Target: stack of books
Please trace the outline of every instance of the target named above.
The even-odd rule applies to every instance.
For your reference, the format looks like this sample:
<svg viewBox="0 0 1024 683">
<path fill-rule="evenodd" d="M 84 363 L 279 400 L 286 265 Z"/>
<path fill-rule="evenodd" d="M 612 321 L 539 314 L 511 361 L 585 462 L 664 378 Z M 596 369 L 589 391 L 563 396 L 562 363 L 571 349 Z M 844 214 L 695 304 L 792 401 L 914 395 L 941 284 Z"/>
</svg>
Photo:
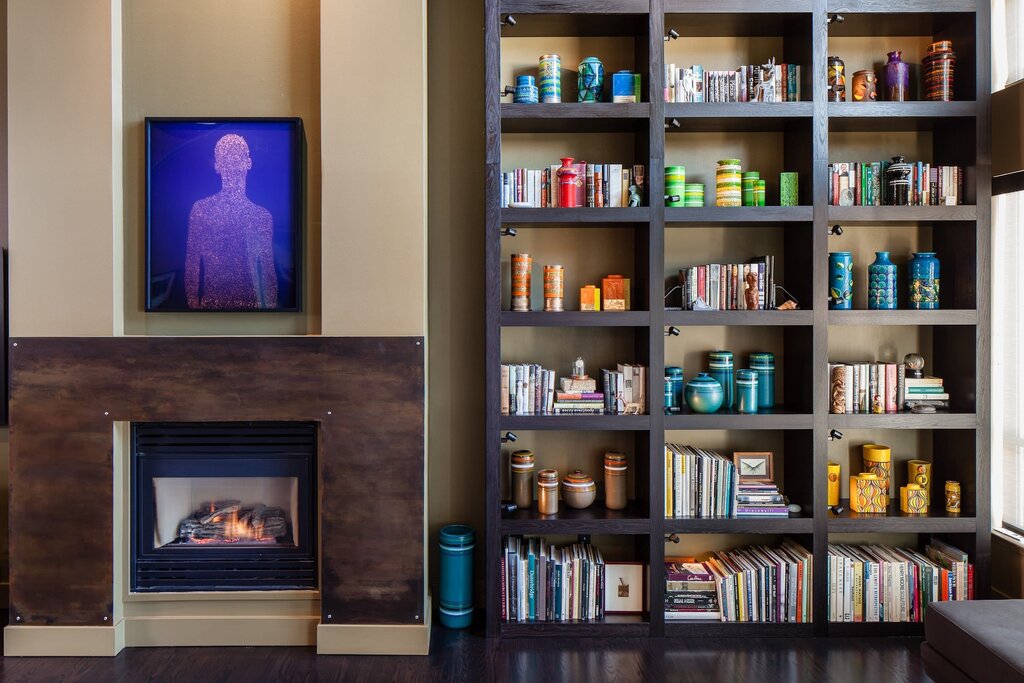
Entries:
<svg viewBox="0 0 1024 683">
<path fill-rule="evenodd" d="M 736 489 L 736 517 L 788 517 L 789 513 L 787 504 L 776 483 L 768 482 L 747 483 L 739 482 Z"/>
<path fill-rule="evenodd" d="M 560 382 L 560 390 L 556 391 L 553 406 L 554 415 L 569 415 L 604 414 L 606 401 L 604 392 L 598 392 L 596 380 L 589 377 L 561 377 Z"/>
<path fill-rule="evenodd" d="M 829 203 L 836 206 L 883 206 L 893 204 L 892 198 L 887 195 L 885 173 L 892 161 L 868 162 L 836 162 L 829 165 L 831 184 Z M 910 188 L 910 204 L 915 206 L 963 204 L 963 169 L 958 166 L 935 166 L 922 162 L 908 162 L 912 169 Z"/>
<path fill-rule="evenodd" d="M 664 96 L 665 102 L 746 102 L 755 100 L 758 85 L 763 77 L 761 65 L 743 65 L 734 70 L 705 70 L 699 65 L 680 69 L 674 64 L 666 64 L 665 92 Z M 771 102 L 792 102 L 801 101 L 800 65 L 782 63 L 773 65 L 775 85 Z"/>
<path fill-rule="evenodd" d="M 973 599 L 973 566 L 964 552 L 933 537 L 923 554 L 913 549 L 878 545 L 855 546 L 838 544 L 828 546 L 828 604 L 829 622 L 922 622 L 928 604 L 937 601 Z"/>
<path fill-rule="evenodd" d="M 604 618 L 605 603 L 604 588 L 605 570 L 603 558 L 599 549 L 589 544 L 581 543 L 559 547 L 546 543 L 544 539 L 509 536 L 505 540 L 501 570 L 501 618 L 503 622 L 558 621 L 598 621 Z"/>
<path fill-rule="evenodd" d="M 630 166 L 621 164 L 592 164 L 581 162 L 572 165 L 577 174 L 575 207 L 627 207 L 629 203 L 629 189 L 631 185 L 637 185 L 639 197 L 643 197 L 645 166 L 641 165 Z M 532 208 L 559 208 L 558 173 L 561 164 L 554 164 L 547 168 L 541 169 L 516 168 L 511 171 L 502 173 L 501 208 L 507 208 L 515 204 L 527 204 Z"/>
<path fill-rule="evenodd" d="M 704 563 L 715 575 L 723 622 L 812 623 L 812 597 L 813 558 L 811 553 L 794 541 L 786 538 L 779 547 L 754 546 L 728 551 L 717 551 Z"/>
<path fill-rule="evenodd" d="M 708 264 L 679 269 L 679 283 L 682 293 L 682 310 L 763 310 L 775 308 L 774 255 L 757 256 L 742 264 Z M 756 296 L 746 294 L 749 289 L 756 292 Z"/>
<path fill-rule="evenodd" d="M 665 573 L 665 620 L 707 619 L 721 620 L 721 610 L 719 606 L 716 577 L 704 563 L 681 561 L 666 558 L 664 567 Z"/>
<path fill-rule="evenodd" d="M 938 408 L 949 408 L 949 394 L 945 391 L 942 378 L 926 376 L 921 378 L 905 378 L 905 392 L 902 403 L 905 409 L 911 409 L 917 405 L 928 405 Z"/>
<path fill-rule="evenodd" d="M 626 414 L 645 414 L 647 410 L 646 397 L 647 368 L 643 365 L 633 364 L 618 364 L 616 370 L 602 369 L 604 412 L 611 415 Z"/>
<path fill-rule="evenodd" d="M 693 517 L 697 518 L 734 517 L 735 467 L 733 461 L 712 450 L 699 448 L 687 445 L 665 444 L 665 487 L 666 517 Z"/>
</svg>

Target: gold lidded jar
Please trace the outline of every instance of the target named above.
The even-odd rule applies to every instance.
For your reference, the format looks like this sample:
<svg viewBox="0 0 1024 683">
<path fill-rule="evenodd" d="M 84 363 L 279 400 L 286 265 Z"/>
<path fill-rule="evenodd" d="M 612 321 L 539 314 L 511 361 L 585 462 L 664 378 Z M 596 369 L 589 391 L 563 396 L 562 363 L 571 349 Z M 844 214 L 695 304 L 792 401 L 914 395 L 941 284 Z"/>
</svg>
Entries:
<svg viewBox="0 0 1024 683">
<path fill-rule="evenodd" d="M 590 506 L 596 499 L 596 485 L 592 477 L 577 469 L 563 478 L 562 483 L 562 498 L 567 506 L 578 509 L 584 509 Z"/>
<path fill-rule="evenodd" d="M 534 456 L 533 452 L 528 450 L 517 450 L 512 453 L 510 458 L 511 464 L 511 487 L 512 501 L 519 509 L 527 509 L 533 505 L 533 490 Z"/>
<path fill-rule="evenodd" d="M 604 460 L 605 478 L 605 504 L 607 509 L 614 510 L 620 510 L 625 508 L 627 504 L 627 486 L 626 478 L 628 466 L 628 459 L 625 453 L 614 451 L 605 452 Z"/>
<path fill-rule="evenodd" d="M 558 507 L 559 476 L 557 471 L 552 469 L 544 469 L 537 472 L 537 508 L 539 513 L 545 515 L 553 515 L 558 513 Z"/>
</svg>

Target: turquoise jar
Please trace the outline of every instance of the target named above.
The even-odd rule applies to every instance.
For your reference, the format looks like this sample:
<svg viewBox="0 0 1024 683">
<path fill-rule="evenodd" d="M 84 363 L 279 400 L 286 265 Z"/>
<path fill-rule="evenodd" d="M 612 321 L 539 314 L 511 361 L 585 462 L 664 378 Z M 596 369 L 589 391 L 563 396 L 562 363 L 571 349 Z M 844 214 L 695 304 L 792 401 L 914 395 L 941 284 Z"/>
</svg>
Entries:
<svg viewBox="0 0 1024 683">
<path fill-rule="evenodd" d="M 876 310 L 891 310 L 897 308 L 897 266 L 889 259 L 889 252 L 876 252 L 875 261 L 868 267 L 868 308 Z"/>
<path fill-rule="evenodd" d="M 708 374 L 720 384 L 724 392 L 723 405 L 726 409 L 731 409 L 734 404 L 735 387 L 734 382 L 734 364 L 732 351 L 710 351 L 708 364 L 709 368 Z"/>
<path fill-rule="evenodd" d="M 603 89 L 605 77 L 605 71 L 602 63 L 597 57 L 588 57 L 580 62 L 578 69 L 578 102 L 601 102 L 603 98 Z"/>
<path fill-rule="evenodd" d="M 931 310 L 939 308 L 939 290 L 940 264 L 933 251 L 913 253 L 913 259 L 908 263 L 909 277 L 909 307 L 913 309 Z"/>
<path fill-rule="evenodd" d="M 774 393 L 774 377 L 775 373 L 774 354 L 769 352 L 755 352 L 750 354 L 750 369 L 757 373 L 757 399 L 758 409 L 775 407 Z"/>
<path fill-rule="evenodd" d="M 473 569 L 474 530 L 467 525 L 456 524 L 443 527 L 439 532 L 440 568 L 440 622 L 448 628 L 466 628 L 472 623 L 473 603 L 472 581 Z"/>
<path fill-rule="evenodd" d="M 683 375 L 683 368 L 678 366 L 669 366 L 665 368 L 666 392 L 666 403 L 665 407 L 671 412 L 679 412 L 683 406 L 684 398 L 685 383 Z"/>
<path fill-rule="evenodd" d="M 690 409 L 696 413 L 714 413 L 722 407 L 724 394 L 722 385 L 707 373 L 700 373 L 688 382 L 685 389 L 685 399 Z"/>
<path fill-rule="evenodd" d="M 853 261 L 851 252 L 830 252 L 829 257 L 829 290 L 828 309 L 833 310 L 848 310 L 852 308 L 853 271 Z"/>
<path fill-rule="evenodd" d="M 741 369 L 736 372 L 736 394 L 737 412 L 750 414 L 758 412 L 758 373 L 750 369 Z"/>
</svg>

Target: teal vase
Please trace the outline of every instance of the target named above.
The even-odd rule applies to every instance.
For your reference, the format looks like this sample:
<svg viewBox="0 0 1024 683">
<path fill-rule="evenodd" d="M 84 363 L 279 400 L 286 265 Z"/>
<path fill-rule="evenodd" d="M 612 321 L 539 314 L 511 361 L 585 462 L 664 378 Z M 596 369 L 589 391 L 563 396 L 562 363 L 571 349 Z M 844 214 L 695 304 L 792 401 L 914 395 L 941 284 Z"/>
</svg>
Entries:
<svg viewBox="0 0 1024 683">
<path fill-rule="evenodd" d="M 714 413 L 721 408 L 724 396 L 722 385 L 707 373 L 700 373 L 688 382 L 685 389 L 685 400 L 692 411 L 696 413 Z"/>
<path fill-rule="evenodd" d="M 603 88 L 605 77 L 605 71 L 602 63 L 597 57 L 586 57 L 578 66 L 578 102 L 601 102 L 603 98 Z"/>
<path fill-rule="evenodd" d="M 889 310 L 897 308 L 897 267 L 889 258 L 889 252 L 876 252 L 876 260 L 868 267 L 868 308 L 878 310 Z"/>
<path fill-rule="evenodd" d="M 940 264 L 934 252 L 921 252 L 913 254 L 913 258 L 908 264 L 910 288 L 909 295 L 909 308 L 927 310 L 939 308 L 939 288 Z"/>
</svg>

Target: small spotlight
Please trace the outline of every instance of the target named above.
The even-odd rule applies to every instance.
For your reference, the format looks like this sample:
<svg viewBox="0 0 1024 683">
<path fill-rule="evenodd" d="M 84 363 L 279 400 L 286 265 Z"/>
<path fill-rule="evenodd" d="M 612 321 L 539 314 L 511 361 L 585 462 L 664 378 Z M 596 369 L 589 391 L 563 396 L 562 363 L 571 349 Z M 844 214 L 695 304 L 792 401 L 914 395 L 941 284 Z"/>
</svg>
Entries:
<svg viewBox="0 0 1024 683">
<path fill-rule="evenodd" d="M 517 232 L 516 228 L 512 227 L 506 227 L 501 229 L 501 236 L 513 237 L 517 236 Z"/>
<path fill-rule="evenodd" d="M 516 25 L 517 23 L 513 15 L 510 14 L 505 16 L 505 17 L 501 22 L 501 26 L 507 26 L 511 27 Z"/>
<path fill-rule="evenodd" d="M 840 440 L 843 438 L 843 433 L 835 429 L 831 429 L 829 433 L 828 438 L 829 441 Z"/>
<path fill-rule="evenodd" d="M 668 202 L 679 202 L 680 200 L 680 196 L 678 195 L 665 195 L 665 200 Z"/>
<path fill-rule="evenodd" d="M 512 86 L 506 85 L 502 91 L 500 91 L 500 96 L 503 97 L 515 94 L 515 88 Z"/>
<path fill-rule="evenodd" d="M 681 35 L 674 29 L 670 28 L 667 34 L 664 39 L 666 41 L 678 39 Z"/>
<path fill-rule="evenodd" d="M 505 434 L 501 439 L 501 443 L 516 442 L 518 437 L 514 433 L 509 431 L 505 433 Z"/>
<path fill-rule="evenodd" d="M 665 541 L 677 544 L 681 542 L 679 535 L 675 533 L 665 536 Z"/>
<path fill-rule="evenodd" d="M 830 24 L 835 23 L 839 24 L 843 23 L 845 19 L 843 15 L 835 13 L 831 13 L 828 18 L 828 23 Z"/>
<path fill-rule="evenodd" d="M 681 333 L 678 327 L 673 326 L 669 326 L 665 332 L 665 336 L 673 337 L 676 336 L 680 336 Z"/>
<path fill-rule="evenodd" d="M 837 224 L 833 226 L 829 229 L 829 235 L 841 236 L 844 232 L 842 226 Z"/>
</svg>

